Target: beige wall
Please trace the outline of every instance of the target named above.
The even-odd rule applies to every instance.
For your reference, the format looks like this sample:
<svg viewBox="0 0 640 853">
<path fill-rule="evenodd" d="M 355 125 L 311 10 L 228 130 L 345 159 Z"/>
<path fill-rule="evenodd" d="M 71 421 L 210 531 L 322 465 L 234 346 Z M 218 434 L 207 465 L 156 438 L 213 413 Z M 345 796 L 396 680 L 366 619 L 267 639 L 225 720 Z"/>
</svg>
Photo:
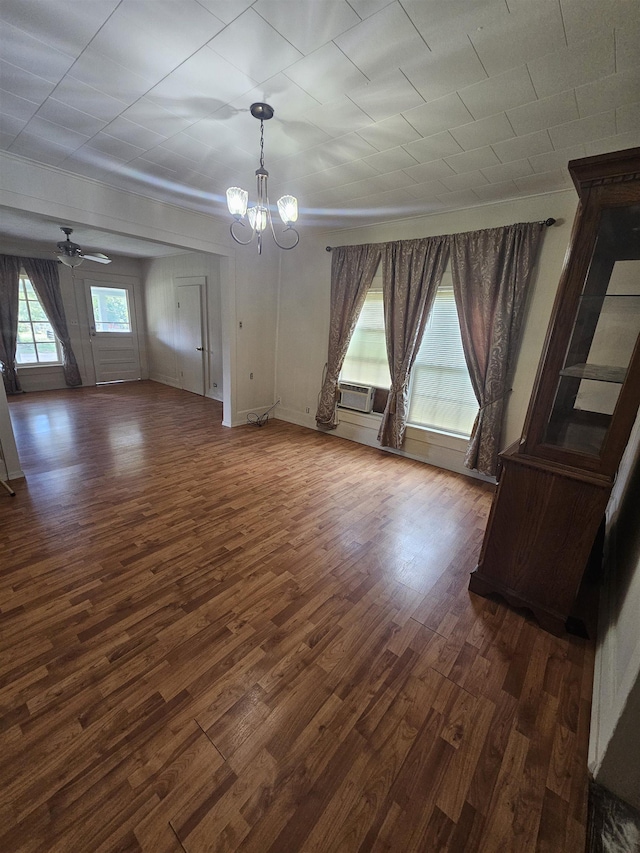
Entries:
<svg viewBox="0 0 640 853">
<path fill-rule="evenodd" d="M 278 410 L 278 417 L 315 428 L 314 416 L 327 350 L 330 288 L 330 254 L 325 251 L 326 246 L 406 239 L 472 230 L 554 217 L 559 223 L 546 230 L 528 301 L 521 346 L 506 414 L 503 446 L 507 446 L 520 436 L 569 239 L 578 198 L 572 190 L 510 202 L 317 236 L 303 235 L 300 246 L 293 253 L 283 253 L 279 297 L 279 323 L 276 388 L 282 402 Z M 409 428 L 405 448 L 406 455 L 466 473 L 462 463 L 466 441 L 415 428 Z M 380 416 L 341 412 L 337 435 L 375 446 Z"/>
</svg>

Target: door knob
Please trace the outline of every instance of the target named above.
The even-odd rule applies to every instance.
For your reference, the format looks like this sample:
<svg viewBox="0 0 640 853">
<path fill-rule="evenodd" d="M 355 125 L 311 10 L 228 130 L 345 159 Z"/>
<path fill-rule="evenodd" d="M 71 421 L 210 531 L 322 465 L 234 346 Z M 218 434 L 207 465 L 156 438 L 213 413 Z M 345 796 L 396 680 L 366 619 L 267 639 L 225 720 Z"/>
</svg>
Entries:
<svg viewBox="0 0 640 853">
<path fill-rule="evenodd" d="M 202 347 L 198 347 L 197 346 L 196 351 L 198 351 L 202 352 L 204 348 Z"/>
</svg>

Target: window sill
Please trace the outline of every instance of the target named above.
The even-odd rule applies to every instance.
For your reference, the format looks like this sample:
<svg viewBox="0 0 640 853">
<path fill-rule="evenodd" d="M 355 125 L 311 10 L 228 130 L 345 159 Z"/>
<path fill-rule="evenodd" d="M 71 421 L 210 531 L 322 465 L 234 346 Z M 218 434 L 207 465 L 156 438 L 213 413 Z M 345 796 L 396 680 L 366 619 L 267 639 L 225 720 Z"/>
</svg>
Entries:
<svg viewBox="0 0 640 853">
<path fill-rule="evenodd" d="M 418 425 L 407 424 L 406 438 L 427 444 L 465 452 L 470 438 L 448 432 L 436 430 Z M 347 409 L 338 408 L 338 421 L 373 429 L 378 430 L 382 417 L 379 413 L 363 413 Z"/>
<path fill-rule="evenodd" d="M 27 370 L 42 369 L 46 370 L 52 368 L 62 368 L 63 366 L 62 362 L 49 362 L 47 363 L 42 363 L 20 364 L 16 367 L 18 374 L 20 371 Z"/>
</svg>

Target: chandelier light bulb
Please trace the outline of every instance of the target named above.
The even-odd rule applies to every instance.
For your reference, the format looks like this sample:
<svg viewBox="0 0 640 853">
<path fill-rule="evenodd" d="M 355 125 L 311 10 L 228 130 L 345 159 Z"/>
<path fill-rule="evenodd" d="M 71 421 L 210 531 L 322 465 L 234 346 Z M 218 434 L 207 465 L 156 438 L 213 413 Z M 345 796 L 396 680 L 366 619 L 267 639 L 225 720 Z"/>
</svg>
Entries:
<svg viewBox="0 0 640 853">
<path fill-rule="evenodd" d="M 251 206 L 247 211 L 248 218 L 252 229 L 261 234 L 267 227 L 268 219 L 267 210 L 263 207 Z"/>
<path fill-rule="evenodd" d="M 241 218 L 244 217 L 247 211 L 248 197 L 248 192 L 238 187 L 230 187 L 226 192 L 228 209 L 232 216 Z"/>
<path fill-rule="evenodd" d="M 285 225 L 289 226 L 296 222 L 298 218 L 298 206 L 297 199 L 291 195 L 285 195 L 277 201 L 278 210 L 282 221 Z"/>
</svg>

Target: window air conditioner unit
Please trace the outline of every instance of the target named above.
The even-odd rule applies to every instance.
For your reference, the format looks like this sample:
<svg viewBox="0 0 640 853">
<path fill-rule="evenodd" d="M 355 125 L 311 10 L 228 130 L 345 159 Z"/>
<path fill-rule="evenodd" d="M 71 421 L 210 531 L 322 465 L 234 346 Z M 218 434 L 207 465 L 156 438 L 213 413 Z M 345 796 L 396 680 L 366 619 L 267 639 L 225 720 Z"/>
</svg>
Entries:
<svg viewBox="0 0 640 853">
<path fill-rule="evenodd" d="M 339 385 L 339 407 L 367 413 L 372 412 L 375 389 L 370 386 L 364 386 L 341 382 Z"/>
</svg>

